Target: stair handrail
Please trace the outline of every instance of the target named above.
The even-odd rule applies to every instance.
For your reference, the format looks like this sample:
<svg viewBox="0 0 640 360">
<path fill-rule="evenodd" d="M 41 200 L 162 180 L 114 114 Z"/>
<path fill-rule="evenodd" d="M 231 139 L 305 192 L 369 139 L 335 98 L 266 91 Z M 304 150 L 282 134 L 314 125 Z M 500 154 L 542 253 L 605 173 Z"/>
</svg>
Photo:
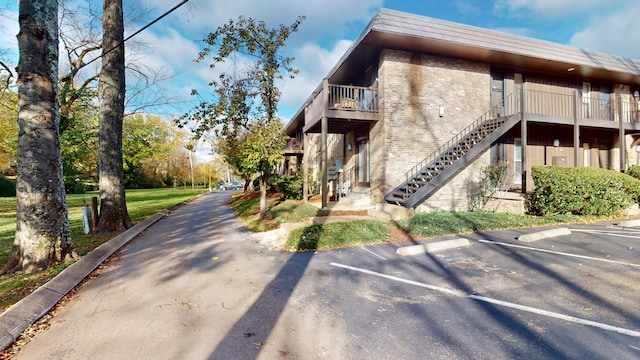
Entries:
<svg viewBox="0 0 640 360">
<path fill-rule="evenodd" d="M 427 165 L 434 160 L 448 149 L 460 142 L 463 138 L 467 136 L 481 125 L 488 120 L 494 120 L 497 118 L 492 118 L 491 115 L 492 111 L 487 111 L 473 122 L 470 124 L 444 144 L 439 147 L 428 156 L 414 166 L 408 171 L 405 174 L 407 181 L 412 178 Z"/>
<path fill-rule="evenodd" d="M 502 114 L 498 109 L 491 109 L 483 114 L 454 136 L 447 142 L 439 147 L 432 153 L 410 169 L 410 170 L 405 173 L 405 177 L 407 182 L 426 166 L 447 150 L 453 146 L 460 142 L 460 140 L 467 136 L 485 122 L 489 120 L 496 120 L 497 118 L 508 114 Z M 510 94 L 505 97 L 500 107 L 502 108 L 504 113 L 512 114 L 514 111 L 512 101 L 513 94 Z"/>
</svg>

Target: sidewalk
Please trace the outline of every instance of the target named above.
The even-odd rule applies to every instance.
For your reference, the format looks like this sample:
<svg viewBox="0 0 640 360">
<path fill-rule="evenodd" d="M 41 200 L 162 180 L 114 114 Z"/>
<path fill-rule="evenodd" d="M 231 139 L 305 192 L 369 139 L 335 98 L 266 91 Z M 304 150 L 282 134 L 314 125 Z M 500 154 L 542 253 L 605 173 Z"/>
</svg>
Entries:
<svg viewBox="0 0 640 360">
<path fill-rule="evenodd" d="M 170 210 L 164 210 L 139 223 L 95 249 L 64 270 L 54 278 L 0 314 L 0 350 L 5 349 L 13 343 L 22 332 L 47 313 L 67 294 L 97 268 L 104 261 L 149 227 L 168 214 Z"/>
</svg>

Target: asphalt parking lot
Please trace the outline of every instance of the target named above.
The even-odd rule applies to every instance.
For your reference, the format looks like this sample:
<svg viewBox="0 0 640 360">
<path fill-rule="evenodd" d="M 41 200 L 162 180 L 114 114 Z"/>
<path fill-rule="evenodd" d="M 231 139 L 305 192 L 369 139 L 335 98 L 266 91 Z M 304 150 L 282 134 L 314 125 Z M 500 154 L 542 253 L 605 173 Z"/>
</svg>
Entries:
<svg viewBox="0 0 640 360">
<path fill-rule="evenodd" d="M 640 357 L 640 315 L 638 303 L 640 286 L 640 229 L 606 225 L 568 226 L 570 234 L 546 238 L 526 243 L 516 240 L 522 235 L 537 230 L 530 229 L 477 233 L 465 237 L 471 246 L 407 256 L 398 256 L 393 246 L 375 246 L 344 251 L 343 258 L 335 259 L 328 265 L 338 272 L 340 286 L 352 289 L 358 305 L 345 312 L 354 316 L 353 322 L 357 324 L 357 318 L 373 318 L 375 326 L 360 330 L 362 339 L 374 339 L 371 348 L 414 358 L 428 350 L 431 358 L 582 358 L 623 359 Z M 365 357 L 374 356 L 376 352 L 364 352 Z M 386 335 L 373 329 L 386 328 Z M 396 342 L 384 341 L 392 335 Z M 366 306 L 379 306 L 376 311 Z M 375 318 L 385 318 L 378 323 Z"/>
</svg>

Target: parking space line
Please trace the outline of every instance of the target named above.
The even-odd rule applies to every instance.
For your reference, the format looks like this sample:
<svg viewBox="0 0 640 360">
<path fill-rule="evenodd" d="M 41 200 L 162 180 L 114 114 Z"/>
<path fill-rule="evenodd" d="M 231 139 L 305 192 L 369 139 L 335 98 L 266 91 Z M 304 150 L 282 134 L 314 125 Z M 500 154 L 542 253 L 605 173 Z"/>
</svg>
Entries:
<svg viewBox="0 0 640 360">
<path fill-rule="evenodd" d="M 608 228 L 617 229 L 618 231 L 625 232 L 636 233 L 640 233 L 640 229 L 627 227 L 615 225 L 610 225 L 605 228 Z M 576 231 L 581 231 L 577 229 Z"/>
<path fill-rule="evenodd" d="M 490 303 L 501 306 L 562 320 L 582 325 L 590 326 L 634 337 L 640 338 L 640 332 L 636 331 L 576 317 L 536 308 L 500 300 L 485 297 L 471 294 L 467 294 L 462 291 L 453 289 L 449 289 L 397 277 L 365 269 L 337 263 L 331 263 L 330 265 L 341 268 L 370 275 L 424 288 L 440 292 L 459 297 L 469 298 L 470 299 Z"/>
<path fill-rule="evenodd" d="M 640 264 L 636 264 L 632 263 L 622 262 L 608 259 L 592 257 L 583 255 L 569 253 L 537 248 L 532 247 L 513 244 L 494 241 L 489 240 L 479 239 L 478 242 L 497 245 L 501 246 L 518 248 L 522 249 L 547 253 L 564 256 L 571 257 L 579 258 L 588 260 L 604 262 L 611 263 L 619 265 L 623 265 L 636 267 L 640 267 Z"/>
<path fill-rule="evenodd" d="M 578 232 L 588 233 L 595 234 L 602 234 L 611 236 L 629 238 L 633 238 L 637 239 L 640 238 L 640 234 L 635 235 L 619 234 L 611 231 L 597 230 L 576 229 L 575 229 L 571 231 Z"/>
<path fill-rule="evenodd" d="M 374 256 L 379 258 L 383 260 L 387 260 L 386 258 L 382 256 L 371 251 L 364 247 L 361 247 L 359 248 L 373 255 Z"/>
</svg>

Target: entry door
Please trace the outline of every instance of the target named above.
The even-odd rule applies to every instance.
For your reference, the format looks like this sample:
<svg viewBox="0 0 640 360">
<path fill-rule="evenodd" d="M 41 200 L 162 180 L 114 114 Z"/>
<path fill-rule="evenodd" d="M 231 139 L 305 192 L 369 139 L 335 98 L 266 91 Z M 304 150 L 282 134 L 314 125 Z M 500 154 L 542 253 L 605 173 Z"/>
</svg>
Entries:
<svg viewBox="0 0 640 360">
<path fill-rule="evenodd" d="M 497 117 L 505 115 L 504 112 L 504 74 L 500 73 L 491 73 L 491 88 L 490 99 L 491 113 L 492 117 Z"/>
<path fill-rule="evenodd" d="M 358 178 L 357 185 L 364 187 L 370 187 L 370 148 L 368 139 L 362 139 L 364 140 L 359 140 L 357 144 L 358 148 L 357 174 Z"/>
</svg>

